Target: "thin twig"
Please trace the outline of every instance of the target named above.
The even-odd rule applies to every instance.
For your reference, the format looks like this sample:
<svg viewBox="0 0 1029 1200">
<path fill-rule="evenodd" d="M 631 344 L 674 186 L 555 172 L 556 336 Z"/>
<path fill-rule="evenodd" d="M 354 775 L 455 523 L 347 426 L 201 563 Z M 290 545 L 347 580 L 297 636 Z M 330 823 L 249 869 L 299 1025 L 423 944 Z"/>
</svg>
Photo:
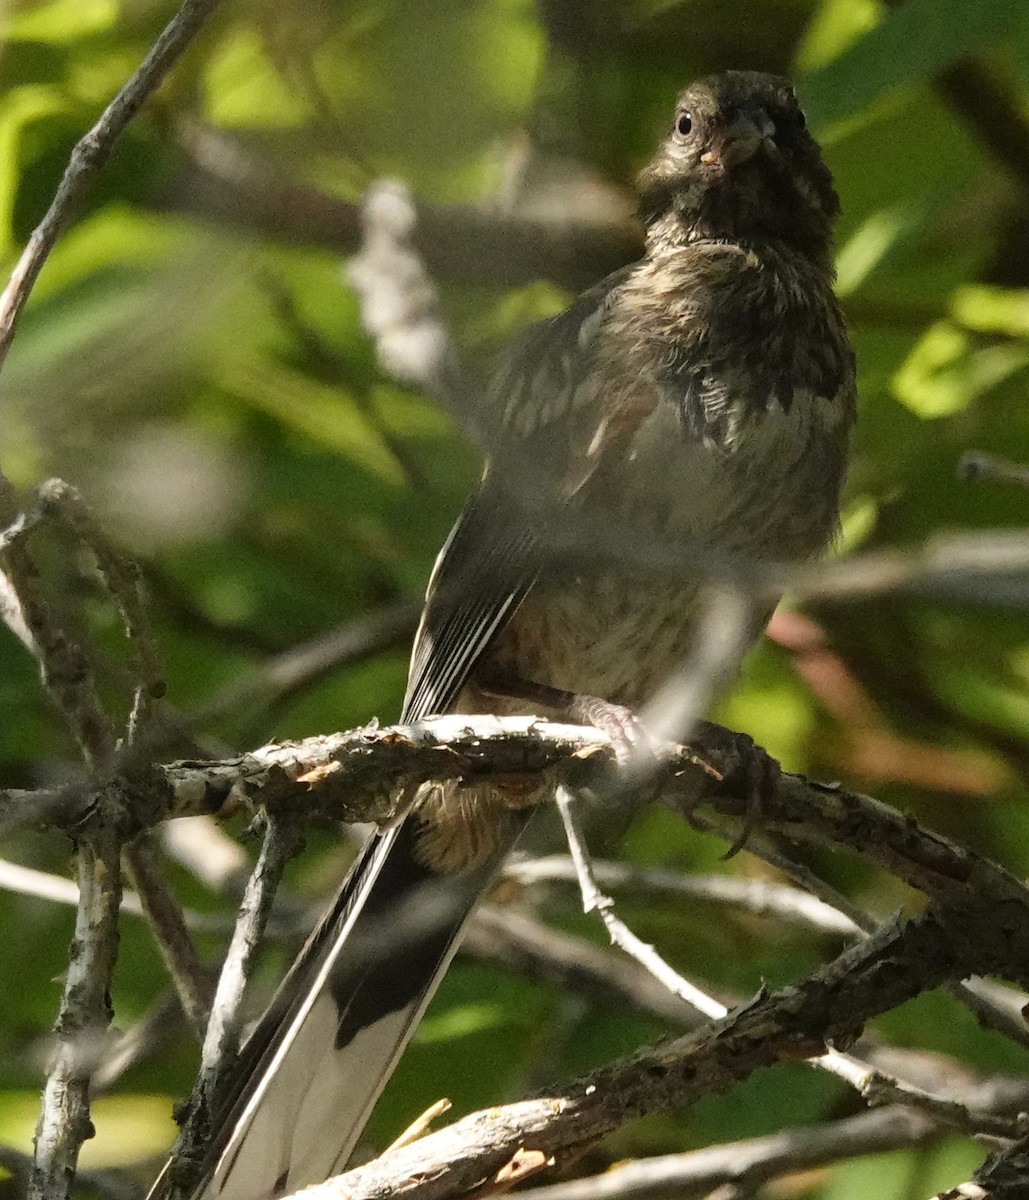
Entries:
<svg viewBox="0 0 1029 1200">
<path fill-rule="evenodd" d="M 17 598 L 21 619 L 29 636 L 28 643 L 38 660 L 44 686 L 67 723 L 87 763 L 94 769 L 103 772 L 115 750 L 114 730 L 97 694 L 90 659 L 76 639 L 60 623 L 48 599 L 35 561 L 21 537 L 9 542 L 3 553 L 14 594 Z"/>
<path fill-rule="evenodd" d="M 539 979 L 573 994 L 579 994 L 593 1006 L 602 1005 L 620 1014 L 629 1009 L 650 1015 L 677 1028 L 696 1028 L 701 1022 L 696 1010 L 671 992 L 635 961 L 575 936 L 560 931 L 510 907 L 486 904 L 479 907 L 468 927 L 459 953 L 509 966 L 523 976 Z"/>
<path fill-rule="evenodd" d="M 836 912 L 856 929 L 869 934 L 879 925 L 875 917 L 818 875 L 808 866 L 785 852 L 781 846 L 782 840 L 769 835 L 759 827 L 746 842 L 748 852 L 777 870 L 815 900 Z M 736 836 L 733 829 L 724 821 L 694 812 L 689 813 L 689 821 L 693 828 L 731 842 Z"/>
<path fill-rule="evenodd" d="M 971 1136 L 983 1136 L 995 1139 L 1010 1140 L 1026 1136 L 1029 1119 L 1025 1114 L 1001 1116 L 978 1110 L 953 1098 L 935 1095 L 877 1071 L 864 1082 L 862 1095 L 871 1106 L 903 1104 L 931 1113 L 940 1123 Z"/>
<path fill-rule="evenodd" d="M 40 485 L 37 490 L 42 517 L 72 531 L 94 556 L 99 571 L 120 613 L 130 652 L 134 691 L 127 731 L 127 743 L 134 744 L 140 730 L 152 715 L 153 704 L 164 695 L 166 688 L 162 673 L 160 657 L 147 612 L 141 572 L 137 563 L 115 549 L 104 533 L 98 520 L 77 489 L 60 479 L 52 478 Z"/>
<path fill-rule="evenodd" d="M 118 138 L 145 101 L 156 88 L 221 0 L 186 0 L 156 40 L 141 65 L 106 108 L 97 122 L 76 144 L 50 207 L 28 242 L 0 299 L 0 368 L 6 358 L 20 313 L 47 258 L 60 235 L 73 219 L 77 207 L 88 191 L 94 176 L 106 162 Z"/>
<path fill-rule="evenodd" d="M 0 889 L 74 907 L 78 905 L 80 898 L 78 887 L 74 880 L 0 859 Z M 266 929 L 266 936 L 275 939 L 292 939 L 307 933 L 314 925 L 317 915 L 312 907 L 293 899 L 283 904 L 281 892 Z M 236 913 L 211 913 L 185 908 L 180 911 L 186 928 L 191 933 L 210 935 L 230 935 L 235 927 Z M 133 891 L 123 889 L 120 910 L 122 914 L 138 918 L 147 917 L 139 895 Z"/>
<path fill-rule="evenodd" d="M 614 861 L 594 860 L 592 865 L 595 878 L 605 887 L 625 890 L 633 895 L 680 895 L 738 908 L 757 915 L 769 915 L 825 933 L 849 935 L 859 931 L 852 919 L 827 903 L 798 888 L 751 878 L 739 878 L 726 875 L 691 875 L 676 871 L 639 867 Z M 517 859 L 504 867 L 504 875 L 524 887 L 548 881 L 576 882 L 578 877 L 571 859 L 563 854 L 538 858 Z"/>
<path fill-rule="evenodd" d="M 660 740 L 686 744 L 697 723 L 709 710 L 716 695 L 736 673 L 760 626 L 758 612 L 767 602 L 760 587 L 756 591 L 733 579 L 726 583 L 711 583 L 703 593 L 690 655 L 649 701 L 640 715 L 644 727 Z"/>
<path fill-rule="evenodd" d="M 947 985 L 947 990 L 974 1015 L 982 1025 L 992 1029 L 1029 1051 L 1029 1026 L 1026 1022 L 1026 1014 L 1029 1009 L 1029 996 L 1024 992 L 1009 988 L 989 980 L 974 978 L 958 983 Z"/>
<path fill-rule="evenodd" d="M 213 996 L 212 980 L 200 959 L 189 933 L 185 915 L 159 866 L 152 837 L 149 833 L 143 833 L 125 847 L 124 857 L 163 960 L 171 978 L 189 1024 L 198 1038 L 203 1039 Z"/>
<path fill-rule="evenodd" d="M 642 942 L 614 913 L 612 900 L 600 892 L 596 883 L 575 808 L 575 799 L 563 784 L 555 788 L 555 800 L 564 825 L 572 858 L 578 875 L 585 913 L 596 911 L 606 928 L 612 942 L 642 966 L 671 992 L 697 1011 L 713 1019 L 724 1017 L 728 1009 L 680 976 L 656 952 L 653 947 Z"/>
<path fill-rule="evenodd" d="M 1020 463 L 1016 463 L 979 451 L 969 451 L 963 455 L 958 465 L 958 473 L 960 477 L 972 480 L 985 480 L 1013 484 L 1024 489 L 1029 487 L 1029 467 Z"/>
<path fill-rule="evenodd" d="M 563 784 L 555 789 L 555 798 L 568 840 L 571 857 L 577 872 L 585 913 L 597 912 L 606 928 L 613 944 L 636 961 L 671 992 L 702 1014 L 714 1020 L 720 1020 L 729 1014 L 729 1008 L 685 979 L 665 962 L 652 946 L 642 942 L 615 914 L 612 899 L 600 892 L 593 873 L 592 864 L 577 815 L 575 799 Z M 873 1072 L 871 1065 L 831 1049 L 812 1058 L 812 1063 L 862 1091 Z"/>
<path fill-rule="evenodd" d="M 405 482 L 416 491 L 425 491 L 428 482 L 425 472 L 405 440 L 390 425 L 374 400 L 372 384 L 358 381 L 351 358 L 327 340 L 300 313 L 289 290 L 276 277 L 266 276 L 266 283 L 278 316 L 303 355 L 308 373 L 336 385 L 344 386 L 360 414 L 387 448 L 402 470 Z"/>
<path fill-rule="evenodd" d="M 892 1150 L 935 1144 L 948 1132 L 927 1115 L 897 1106 L 812 1126 L 804 1126 L 768 1136 L 708 1147 L 697 1151 L 641 1159 L 615 1165 L 602 1174 L 533 1189 L 533 1200 L 684 1200 L 708 1196 L 713 1188 L 734 1182 L 753 1194 L 764 1184 L 790 1174 L 833 1164 L 855 1156 L 887 1153 Z"/>
<path fill-rule="evenodd" d="M 413 602 L 398 602 L 347 621 L 333 629 L 267 660 L 252 673 L 217 695 L 190 716 L 190 724 L 198 728 L 228 713 L 237 714 L 244 708 L 257 703 L 267 706 L 278 704 L 296 695 L 298 691 L 318 683 L 330 673 L 389 648 L 408 643 L 417 626 L 421 605 Z"/>
<path fill-rule="evenodd" d="M 212 1111 L 217 1107 L 219 1086 L 238 1052 L 245 988 L 256 966 L 256 961 L 276 891 L 288 861 L 297 848 L 298 840 L 295 828 L 269 814 L 262 848 L 244 894 L 233 935 L 219 979 L 203 1044 L 200 1069 L 188 1107 L 188 1114 L 176 1145 L 175 1160 L 181 1170 L 188 1171 L 208 1139 Z"/>
<path fill-rule="evenodd" d="M 180 999 L 173 991 L 167 991 L 143 1018 L 121 1034 L 108 1049 L 97 1065 L 91 1080 L 91 1096 L 95 1097 L 109 1090 L 130 1070 L 147 1061 L 166 1046 L 179 1040 L 188 1032 Z"/>
<path fill-rule="evenodd" d="M 239 915 L 218 982 L 201 1057 L 201 1067 L 198 1085 L 208 1098 L 214 1095 L 223 1070 L 237 1049 L 241 1022 L 241 1006 L 246 985 L 256 965 L 256 957 L 270 913 L 275 894 L 288 861 L 297 848 L 297 837 L 279 819 L 269 816 L 261 851 L 241 902 Z"/>
</svg>

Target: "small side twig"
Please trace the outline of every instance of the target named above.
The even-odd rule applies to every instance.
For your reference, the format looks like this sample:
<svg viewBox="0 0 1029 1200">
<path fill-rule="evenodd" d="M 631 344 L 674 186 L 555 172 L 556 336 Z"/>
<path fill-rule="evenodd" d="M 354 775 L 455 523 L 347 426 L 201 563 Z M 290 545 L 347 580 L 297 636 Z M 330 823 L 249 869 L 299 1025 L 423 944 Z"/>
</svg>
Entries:
<svg viewBox="0 0 1029 1200">
<path fill-rule="evenodd" d="M 313 686 L 331 672 L 392 647 L 408 643 L 416 630 L 422 604 L 409 601 L 400 601 L 347 621 L 317 637 L 270 658 L 254 671 L 215 696 L 190 715 L 191 725 L 201 728 L 224 714 L 236 714 L 250 706 L 258 703 L 267 708 L 290 699 L 303 689 Z"/>
<path fill-rule="evenodd" d="M 1025 1117 L 1008 1117 L 977 1110 L 955 1099 L 936 1095 L 876 1071 L 871 1074 L 862 1087 L 862 1095 L 871 1107 L 901 1104 L 910 1106 L 932 1114 L 938 1122 L 968 1135 L 1008 1140 L 1023 1136 L 1027 1133 Z"/>
<path fill-rule="evenodd" d="M 693 985 L 670 967 L 651 945 L 642 942 L 613 912 L 613 900 L 600 892 L 593 874 L 592 865 L 575 809 L 575 799 L 562 784 L 555 790 L 555 798 L 563 823 L 582 892 L 584 912 L 597 911 L 613 944 L 636 961 L 672 993 L 712 1020 L 721 1020 L 729 1014 L 729 1008 Z M 810 1056 L 812 1064 L 838 1077 L 862 1092 L 869 1077 L 875 1074 L 869 1064 L 830 1048 L 824 1053 Z"/>
<path fill-rule="evenodd" d="M 569 993 L 581 995 L 591 1006 L 600 1005 L 620 1014 L 630 1010 L 648 1014 L 677 1028 L 696 1028 L 702 1020 L 696 1010 L 682 1001 L 633 960 L 557 929 L 507 906 L 484 904 L 476 911 L 465 934 L 460 953 L 509 966 L 524 976 L 543 980 Z"/>
<path fill-rule="evenodd" d="M 555 790 L 555 799 L 562 819 L 581 888 L 584 913 L 596 911 L 606 928 L 612 942 L 642 966 L 674 994 L 697 1011 L 713 1019 L 723 1018 L 728 1011 L 726 1007 L 695 987 L 676 972 L 657 954 L 653 947 L 642 942 L 614 913 L 612 900 L 601 892 L 596 883 L 575 807 L 575 799 L 564 785 L 559 785 Z"/>
<path fill-rule="evenodd" d="M 978 451 L 970 451 L 964 454 L 958 465 L 958 473 L 960 477 L 971 480 L 985 480 L 1013 484 L 1022 488 L 1029 488 L 1029 467 Z"/>
<path fill-rule="evenodd" d="M 1029 997 L 1024 992 L 1005 987 L 992 981 L 976 978 L 972 978 L 959 983 L 948 984 L 946 990 L 972 1013 L 983 1026 L 994 1030 L 1029 1051 L 1029 1026 L 1024 1015 L 1029 1004 Z"/>
<path fill-rule="evenodd" d="M 163 960 L 171 978 L 189 1024 L 199 1039 L 204 1037 L 213 994 L 211 980 L 201 961 L 191 938 L 184 913 L 158 864 L 152 835 L 145 832 L 125 847 L 124 857 Z"/>
<path fill-rule="evenodd" d="M 18 527 L 17 535 L 6 538 L 1 555 L 10 579 L 10 618 L 24 630 L 23 642 L 38 660 L 44 686 L 68 725 L 88 765 L 97 770 L 103 770 L 116 749 L 114 730 L 96 691 L 91 663 L 83 648 L 60 623 L 50 604 L 35 561 L 26 544 L 24 533 L 34 522 L 23 523 L 19 517 L 8 530 Z M 9 507 L 11 500 L 5 481 L 0 476 L 0 510 Z"/>
<path fill-rule="evenodd" d="M 140 568 L 136 562 L 116 550 L 104 533 L 96 517 L 78 490 L 61 479 L 51 478 L 36 488 L 42 517 L 69 529 L 91 553 L 121 616 L 131 656 L 131 670 L 135 682 L 126 739 L 131 745 L 151 714 L 154 702 L 163 697 L 166 689 L 156 642 L 147 611 Z"/>
<path fill-rule="evenodd" d="M 94 1097 L 109 1090 L 130 1070 L 148 1060 L 166 1046 L 179 1040 L 187 1031 L 181 1003 L 177 995 L 169 989 L 140 1020 L 121 1034 L 104 1055 L 93 1074 L 91 1092 Z"/>
</svg>

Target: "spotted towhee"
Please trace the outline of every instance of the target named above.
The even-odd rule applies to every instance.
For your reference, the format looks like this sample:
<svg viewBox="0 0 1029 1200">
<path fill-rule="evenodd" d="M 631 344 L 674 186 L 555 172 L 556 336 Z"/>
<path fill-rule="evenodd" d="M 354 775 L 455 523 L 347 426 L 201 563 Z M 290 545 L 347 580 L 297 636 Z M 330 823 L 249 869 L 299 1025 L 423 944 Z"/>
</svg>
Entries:
<svg viewBox="0 0 1029 1200">
<path fill-rule="evenodd" d="M 527 330 L 487 394 L 490 453 L 485 474 L 439 556 L 414 649 L 403 721 L 451 711 L 529 713 L 588 721 L 608 729 L 621 749 L 638 734 L 633 712 L 687 652 L 705 555 L 806 559 L 825 549 L 836 524 L 855 397 L 853 359 L 833 290 L 831 233 L 839 207 L 831 178 L 787 80 L 757 73 L 731 72 L 696 83 L 680 95 L 670 131 L 638 181 L 647 236 L 645 258 L 607 278 L 560 314 Z M 372 1106 L 447 964 L 467 916 L 525 819 L 508 794 L 481 786 L 429 789 L 401 825 L 373 837 L 242 1053 L 225 1106 L 214 1116 L 202 1183 L 185 1187 L 194 1196 L 260 1200 L 323 1180 L 345 1164 Z"/>
</svg>

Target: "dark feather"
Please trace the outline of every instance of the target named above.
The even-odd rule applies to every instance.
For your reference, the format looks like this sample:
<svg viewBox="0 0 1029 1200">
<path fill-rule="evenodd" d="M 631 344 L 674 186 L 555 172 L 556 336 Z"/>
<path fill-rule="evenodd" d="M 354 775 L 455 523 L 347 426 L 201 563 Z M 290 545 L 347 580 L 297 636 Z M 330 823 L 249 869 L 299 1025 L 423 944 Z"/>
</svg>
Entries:
<svg viewBox="0 0 1029 1200">
<path fill-rule="evenodd" d="M 538 544 L 529 527 L 529 520 L 508 490 L 488 474 L 461 514 L 439 556 L 427 593 L 426 607 L 416 637 L 402 719 L 406 723 L 449 711 L 480 659 L 531 588 L 539 568 Z"/>
</svg>

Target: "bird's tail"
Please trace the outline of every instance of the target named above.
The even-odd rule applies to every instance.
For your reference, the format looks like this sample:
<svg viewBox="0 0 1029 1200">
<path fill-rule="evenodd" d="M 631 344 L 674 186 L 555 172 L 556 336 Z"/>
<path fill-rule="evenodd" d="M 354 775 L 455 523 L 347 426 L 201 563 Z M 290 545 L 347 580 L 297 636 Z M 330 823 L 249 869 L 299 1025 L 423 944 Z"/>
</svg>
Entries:
<svg viewBox="0 0 1029 1200">
<path fill-rule="evenodd" d="M 353 866 L 331 909 L 325 914 L 245 1046 L 230 1075 L 227 1100 L 218 1112 L 201 1182 L 192 1193 L 194 1200 L 267 1200 L 325 1180 L 344 1167 L 381 1092 L 455 951 L 463 925 L 504 857 L 499 851 L 488 863 L 455 875 L 439 876 L 420 862 L 414 853 L 415 818 L 373 838 Z"/>
</svg>

